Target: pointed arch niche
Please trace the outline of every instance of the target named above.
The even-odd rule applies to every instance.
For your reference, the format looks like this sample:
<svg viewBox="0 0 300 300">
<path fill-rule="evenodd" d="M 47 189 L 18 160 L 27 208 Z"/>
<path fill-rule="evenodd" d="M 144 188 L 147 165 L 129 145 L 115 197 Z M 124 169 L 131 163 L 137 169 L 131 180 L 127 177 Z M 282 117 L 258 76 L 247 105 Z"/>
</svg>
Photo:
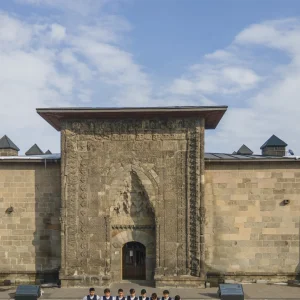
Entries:
<svg viewBox="0 0 300 300">
<path fill-rule="evenodd" d="M 110 216 L 111 248 L 111 273 L 113 281 L 118 281 L 123 279 L 123 265 L 122 248 L 126 243 L 135 242 L 141 243 L 145 246 L 146 280 L 153 280 L 156 261 L 156 230 L 156 225 L 155 211 L 158 201 L 158 184 L 154 172 L 146 171 L 140 167 L 133 165 L 126 165 L 128 166 L 117 169 L 114 173 L 109 176 L 111 180 L 107 187 L 106 199 L 107 203 L 107 209 L 106 214 Z"/>
</svg>

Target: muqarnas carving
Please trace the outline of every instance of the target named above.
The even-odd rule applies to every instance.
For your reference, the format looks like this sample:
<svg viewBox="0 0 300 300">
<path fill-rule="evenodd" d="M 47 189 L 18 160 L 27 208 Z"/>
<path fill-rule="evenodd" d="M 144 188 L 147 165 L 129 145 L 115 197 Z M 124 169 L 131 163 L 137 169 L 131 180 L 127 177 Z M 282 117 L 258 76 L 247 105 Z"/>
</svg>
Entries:
<svg viewBox="0 0 300 300">
<path fill-rule="evenodd" d="M 149 217 L 149 215 L 153 215 L 153 211 L 150 203 L 148 195 L 143 186 L 138 176 L 135 171 L 130 171 L 130 180 L 124 179 L 124 186 L 118 192 L 113 209 L 114 213 L 113 214 L 117 216 L 145 217 Z"/>
</svg>

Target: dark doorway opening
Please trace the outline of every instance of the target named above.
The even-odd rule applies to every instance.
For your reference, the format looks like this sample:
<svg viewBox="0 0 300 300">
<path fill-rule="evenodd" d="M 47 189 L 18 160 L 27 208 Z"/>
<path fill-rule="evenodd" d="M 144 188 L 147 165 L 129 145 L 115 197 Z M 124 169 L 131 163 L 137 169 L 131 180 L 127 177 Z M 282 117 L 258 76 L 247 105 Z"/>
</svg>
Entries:
<svg viewBox="0 0 300 300">
<path fill-rule="evenodd" d="M 146 249 L 144 245 L 138 242 L 130 242 L 128 243 L 124 244 L 122 253 L 123 258 L 122 271 L 122 278 L 125 280 L 131 279 L 132 280 L 145 280 L 146 278 Z"/>
</svg>

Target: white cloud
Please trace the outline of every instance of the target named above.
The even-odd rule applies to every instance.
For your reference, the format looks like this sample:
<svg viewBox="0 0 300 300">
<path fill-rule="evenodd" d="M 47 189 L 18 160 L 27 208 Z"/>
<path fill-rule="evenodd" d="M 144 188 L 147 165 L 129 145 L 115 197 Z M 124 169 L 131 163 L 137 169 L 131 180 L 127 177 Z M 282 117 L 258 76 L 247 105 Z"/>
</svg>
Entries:
<svg viewBox="0 0 300 300">
<path fill-rule="evenodd" d="M 0 104 L 4 109 L 0 111 L 3 134 L 8 134 L 24 153 L 32 144 L 37 143 L 45 150 L 59 151 L 59 137 L 49 125 L 35 113 L 36 107 L 78 106 L 87 103 L 91 106 L 144 106 L 177 105 L 229 105 L 229 109 L 216 130 L 207 132 L 206 151 L 231 152 L 237 149 L 244 143 L 257 153 L 260 147 L 273 133 L 277 135 L 300 153 L 300 143 L 296 138 L 300 133 L 295 124 L 300 112 L 298 97 L 300 93 L 300 28 L 298 19 L 270 21 L 252 25 L 241 31 L 228 47 L 209 53 L 193 63 L 182 75 L 163 84 L 164 88 L 160 86 L 160 76 L 154 79 L 136 62 L 132 53 L 121 46 L 132 26 L 120 16 L 107 15 L 104 11 L 106 0 L 97 1 L 97 7 L 92 6 L 96 1 L 42 0 L 14 0 L 22 3 L 53 8 L 57 12 L 62 11 L 63 15 L 48 16 L 46 20 L 30 18 L 30 22 L 4 13 L 0 14 Z M 279 63 L 273 57 L 273 50 L 290 60 Z M 68 19 L 70 12 L 76 15 L 76 23 Z"/>
<path fill-rule="evenodd" d="M 241 88 L 245 87 L 247 89 L 250 85 L 250 87 L 254 85 L 260 81 L 260 77 L 252 70 L 244 68 L 234 67 L 226 67 L 222 69 L 222 74 L 224 77 L 226 81 L 231 82 L 235 84 L 240 85 Z"/>
<path fill-rule="evenodd" d="M 218 147 L 218 141 L 226 146 L 222 148 L 229 152 L 237 149 L 244 143 L 257 153 L 260 153 L 260 146 L 273 134 L 284 140 L 298 155 L 300 152 L 300 143 L 297 138 L 300 134 L 300 130 L 296 124 L 300 113 L 300 108 L 298 99 L 300 92 L 300 66 L 299 62 L 300 48 L 299 38 L 300 32 L 299 21 L 294 19 L 286 19 L 288 20 L 271 21 L 250 26 L 237 35 L 234 42 L 241 49 L 247 47 L 248 50 L 255 46 L 265 47 L 265 51 L 275 49 L 281 51 L 281 56 L 289 55 L 290 59 L 287 63 L 279 65 L 276 60 L 272 59 L 272 52 L 268 52 L 273 64 L 271 68 L 262 69 L 266 79 L 262 86 L 249 95 L 245 95 L 245 98 L 240 100 L 239 106 L 245 106 L 245 108 L 239 108 L 231 107 L 228 112 L 216 134 L 210 134 L 207 142 L 215 152 Z M 258 54 L 255 59 L 251 62 L 254 68 L 260 68 L 258 67 L 265 64 Z M 248 77 L 251 83 L 252 76 Z"/>
<path fill-rule="evenodd" d="M 108 1 L 109 0 L 96 0 L 98 1 L 90 0 L 15 0 L 16 3 L 22 4 L 26 4 L 40 6 L 47 6 L 51 8 L 69 13 L 71 12 L 84 16 L 97 13 Z"/>
<path fill-rule="evenodd" d="M 134 105 L 147 104 L 151 98 L 151 81 L 139 65 L 135 63 L 131 53 L 123 50 L 118 44 L 122 39 L 122 35 L 130 30 L 129 24 L 123 19 L 116 16 L 102 15 L 96 19 L 91 17 L 88 21 L 84 18 L 78 18 L 78 22 L 70 27 L 57 21 L 53 22 L 51 17 L 43 20 L 30 18 L 30 21 L 21 20 L 18 16 L 13 16 L 3 12 L 0 16 L 0 47 L 0 61 L 1 65 L 0 74 L 0 105 L 4 108 L 0 113 L 0 117 L 4 125 L 2 126 L 3 134 L 14 137 L 16 128 L 20 133 L 18 140 L 12 139 L 21 149 L 23 154 L 32 144 L 36 143 L 42 148 L 48 148 L 52 151 L 59 151 L 59 140 L 51 127 L 35 113 L 36 107 L 49 107 L 76 106 L 88 102 L 92 106 Z M 53 5 L 55 3 L 35 1 L 34 5 Z M 67 1 L 63 5 L 71 4 Z M 34 131 L 35 135 L 29 134 Z"/>
<path fill-rule="evenodd" d="M 63 40 L 66 36 L 66 28 L 62 26 L 59 24 L 52 24 L 51 27 L 51 37 L 53 41 L 59 42 Z"/>
<path fill-rule="evenodd" d="M 69 72 L 73 72 L 74 75 L 76 75 L 77 79 L 84 82 L 88 82 L 92 80 L 93 76 L 96 76 L 95 72 L 85 63 L 81 62 L 76 56 L 76 55 L 73 50 L 74 49 L 67 48 L 63 49 L 59 52 L 57 57 L 60 62 Z"/>
<path fill-rule="evenodd" d="M 205 94 L 235 94 L 255 87 L 262 79 L 252 70 L 244 67 L 232 66 L 226 66 L 222 64 L 205 64 L 200 65 L 195 65 L 190 68 L 188 73 L 181 78 L 175 79 L 169 89 L 171 93 L 182 95 L 190 95 L 202 93 Z"/>
<path fill-rule="evenodd" d="M 207 54 L 204 56 L 206 59 L 221 60 L 227 60 L 233 57 L 232 53 L 231 53 L 228 51 L 222 50 L 218 50 L 212 53 Z"/>
<path fill-rule="evenodd" d="M 254 24 L 241 31 L 234 39 L 231 45 L 223 49 L 220 49 L 206 55 L 197 63 L 188 68 L 186 72 L 179 78 L 175 79 L 169 89 L 173 94 L 182 96 L 209 95 L 217 97 L 217 104 L 228 104 L 229 108 L 216 130 L 207 133 L 206 144 L 206 151 L 231 153 L 243 144 L 249 146 L 256 153 L 260 153 L 260 146 L 273 134 L 284 140 L 296 153 L 300 154 L 300 143 L 296 137 L 300 135 L 300 130 L 296 125 L 300 112 L 300 106 L 298 102 L 300 91 L 300 23 L 298 19 L 284 19 Z M 286 58 L 279 63 L 276 58 Z"/>
<path fill-rule="evenodd" d="M 0 13 L 0 48 L 5 50 L 9 50 L 12 48 L 17 48 L 26 46 L 29 42 L 32 36 L 33 29 L 28 26 L 24 23 L 15 18 L 11 18 L 4 13 Z"/>
<path fill-rule="evenodd" d="M 74 79 L 72 73 L 66 73 L 58 67 L 56 56 L 57 48 L 50 48 L 46 49 L 44 46 L 44 34 L 51 35 L 51 26 L 42 26 L 38 24 L 31 24 L 20 20 L 7 14 L 2 13 L 0 16 L 0 24 L 5 24 L 5 27 L 0 26 L 0 62 L 1 66 L 0 71 L 0 102 L 2 108 L 0 112 L 2 135 L 6 134 L 11 137 L 16 144 L 21 148 L 21 153 L 23 153 L 31 146 L 36 143 L 45 148 L 53 147 L 53 150 L 58 150 L 59 139 L 51 127 L 38 116 L 34 110 L 38 107 L 61 106 L 67 106 L 71 104 L 72 98 L 71 94 L 74 89 L 73 83 Z M 3 31 L 8 31 L 4 35 Z"/>
<path fill-rule="evenodd" d="M 195 85 L 191 80 L 185 79 L 181 78 L 183 79 L 175 79 L 170 89 L 171 93 L 182 95 L 190 95 L 197 91 L 195 91 Z"/>
<path fill-rule="evenodd" d="M 286 52 L 293 55 L 299 55 L 300 49 L 300 42 L 299 38 L 300 28 L 300 21 L 297 19 L 281 19 L 283 20 L 270 21 L 264 22 L 260 24 L 255 24 L 245 29 L 236 36 L 235 41 L 237 44 L 246 45 L 263 45 L 269 47 L 278 49 Z"/>
</svg>

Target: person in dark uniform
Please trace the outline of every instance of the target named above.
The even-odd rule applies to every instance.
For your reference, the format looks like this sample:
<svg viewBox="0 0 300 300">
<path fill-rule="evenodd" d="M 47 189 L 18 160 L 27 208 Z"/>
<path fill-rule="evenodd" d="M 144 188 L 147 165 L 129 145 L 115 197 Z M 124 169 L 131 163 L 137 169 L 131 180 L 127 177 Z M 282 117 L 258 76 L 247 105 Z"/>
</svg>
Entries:
<svg viewBox="0 0 300 300">
<path fill-rule="evenodd" d="M 169 295 L 169 291 L 168 290 L 164 290 L 163 293 L 163 298 L 162 296 L 161 300 L 172 300 L 171 296 L 170 298 Z"/>
<path fill-rule="evenodd" d="M 158 297 L 156 293 L 152 293 L 151 298 L 151 300 L 160 300 Z"/>
<path fill-rule="evenodd" d="M 86 296 L 82 299 L 85 300 L 100 300 L 100 297 L 96 295 L 95 294 L 95 290 L 94 288 L 90 288 L 89 291 L 89 295 Z"/>
<path fill-rule="evenodd" d="M 125 300 L 125 298 L 124 294 L 123 289 L 119 289 L 118 292 L 118 297 L 117 295 L 116 300 Z"/>
<path fill-rule="evenodd" d="M 147 290 L 143 289 L 141 291 L 141 297 L 140 295 L 139 300 L 150 300 L 148 296 L 147 298 L 146 291 Z"/>
<path fill-rule="evenodd" d="M 131 295 L 127 296 L 127 300 L 139 300 L 137 296 L 136 295 L 135 289 L 130 289 L 130 294 Z"/>
<path fill-rule="evenodd" d="M 110 288 L 109 290 L 107 287 L 104 291 L 104 297 L 103 295 L 102 300 L 115 300 L 114 297 L 111 296 Z"/>
<path fill-rule="evenodd" d="M 178 295 L 176 295 L 174 299 L 175 300 L 181 300 L 181 297 Z"/>
</svg>

